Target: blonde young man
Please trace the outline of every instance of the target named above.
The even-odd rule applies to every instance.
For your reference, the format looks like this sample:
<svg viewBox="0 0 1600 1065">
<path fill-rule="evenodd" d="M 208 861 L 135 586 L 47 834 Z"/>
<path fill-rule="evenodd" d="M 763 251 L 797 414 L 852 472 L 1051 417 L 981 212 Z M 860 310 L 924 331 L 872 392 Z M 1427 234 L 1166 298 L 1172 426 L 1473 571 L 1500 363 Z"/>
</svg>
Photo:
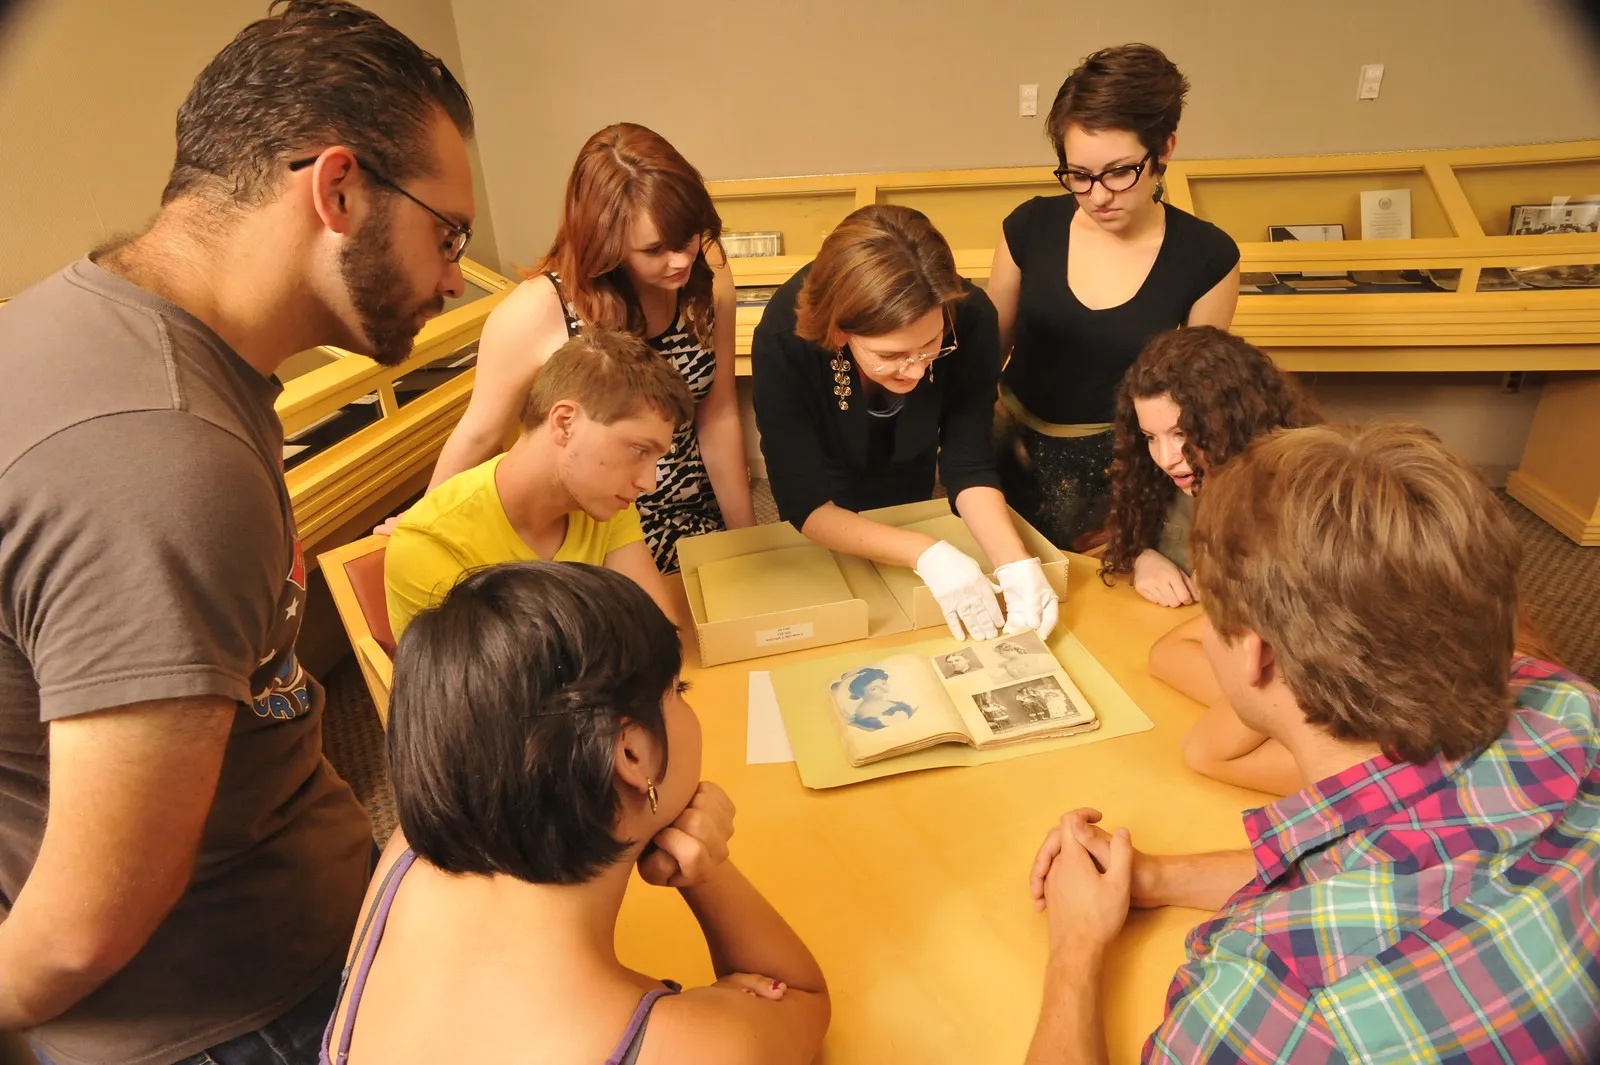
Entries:
<svg viewBox="0 0 1600 1065">
<path fill-rule="evenodd" d="M 1190 546 L 1206 615 L 1205 650 L 1223 692 L 1246 725 L 1283 744 L 1310 787 L 1244 815 L 1252 850 L 1189 856 L 1140 854 L 1124 829 L 1108 835 L 1094 810 L 1074 810 L 1049 834 L 1033 868 L 1033 893 L 1049 911 L 1051 946 L 1043 1010 L 1028 1062 L 1105 1062 L 1098 993 L 1100 962 L 1132 906 L 1184 905 L 1218 911 L 1194 931 L 1168 997 L 1166 1018 L 1143 1049 L 1145 1062 L 1512 1062 L 1533 1065 L 1600 1060 L 1600 692 L 1547 662 L 1513 655 L 1519 542 L 1508 518 L 1475 471 L 1421 429 L 1298 428 L 1261 439 L 1207 480 Z"/>
<path fill-rule="evenodd" d="M 695 403 L 683 378 L 642 340 L 616 331 L 591 331 L 572 338 L 552 355 L 538 374 L 523 410 L 523 433 L 509 451 L 445 481 L 399 520 L 385 552 L 385 573 L 389 619 L 396 640 L 417 613 L 441 599 L 465 572 L 498 563 L 544 559 L 602 565 L 632 578 L 674 619 L 663 581 L 644 542 L 634 499 L 655 487 L 657 462 L 668 449 L 675 429 L 692 419 Z"/>
</svg>

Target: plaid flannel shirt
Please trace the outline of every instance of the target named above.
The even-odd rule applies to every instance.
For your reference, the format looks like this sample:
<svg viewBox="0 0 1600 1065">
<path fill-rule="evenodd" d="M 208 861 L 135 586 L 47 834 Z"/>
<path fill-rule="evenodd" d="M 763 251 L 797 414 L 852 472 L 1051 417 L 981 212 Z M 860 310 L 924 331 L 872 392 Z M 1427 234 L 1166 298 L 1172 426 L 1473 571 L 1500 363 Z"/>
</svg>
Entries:
<svg viewBox="0 0 1600 1065">
<path fill-rule="evenodd" d="M 1550 663 L 1519 658 L 1512 677 L 1518 708 L 1507 731 L 1485 751 L 1457 762 L 1435 759 L 1419 766 L 1377 757 L 1244 816 L 1258 875 L 1186 940 L 1187 956 L 1168 993 L 1166 1018 L 1144 1047 L 1144 1062 L 1295 1063 L 1512 1063 L 1526 1065 L 1600 1061 L 1600 692 Z"/>
</svg>

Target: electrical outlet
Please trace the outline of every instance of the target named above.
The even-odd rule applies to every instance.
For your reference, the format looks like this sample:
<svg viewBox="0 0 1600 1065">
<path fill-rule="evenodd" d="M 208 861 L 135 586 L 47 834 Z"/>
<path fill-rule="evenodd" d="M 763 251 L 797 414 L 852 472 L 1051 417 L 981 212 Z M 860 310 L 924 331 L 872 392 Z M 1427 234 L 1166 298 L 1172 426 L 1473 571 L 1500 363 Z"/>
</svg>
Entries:
<svg viewBox="0 0 1600 1065">
<path fill-rule="evenodd" d="M 1358 100 L 1367 101 L 1376 100 L 1379 95 L 1384 73 L 1384 64 L 1368 64 L 1362 66 L 1358 83 Z"/>
<path fill-rule="evenodd" d="M 1019 117 L 1033 117 L 1037 115 L 1038 105 L 1038 84 L 1019 84 Z"/>
</svg>

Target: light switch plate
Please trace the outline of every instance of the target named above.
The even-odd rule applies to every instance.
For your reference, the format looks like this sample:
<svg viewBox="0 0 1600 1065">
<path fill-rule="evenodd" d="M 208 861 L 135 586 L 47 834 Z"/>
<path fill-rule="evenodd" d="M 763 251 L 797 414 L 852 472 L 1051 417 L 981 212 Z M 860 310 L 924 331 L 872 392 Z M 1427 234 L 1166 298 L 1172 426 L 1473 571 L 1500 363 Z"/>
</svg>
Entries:
<svg viewBox="0 0 1600 1065">
<path fill-rule="evenodd" d="M 1358 84 L 1358 100 L 1376 100 L 1379 96 L 1384 73 L 1384 64 L 1367 64 L 1362 67 Z"/>
</svg>

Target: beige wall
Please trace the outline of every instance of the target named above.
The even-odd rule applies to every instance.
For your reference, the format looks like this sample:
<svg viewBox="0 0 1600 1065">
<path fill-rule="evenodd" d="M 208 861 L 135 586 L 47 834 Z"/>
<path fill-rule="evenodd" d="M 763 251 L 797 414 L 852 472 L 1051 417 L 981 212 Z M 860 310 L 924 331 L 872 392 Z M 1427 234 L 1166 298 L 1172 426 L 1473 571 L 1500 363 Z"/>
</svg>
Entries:
<svg viewBox="0 0 1600 1065">
<path fill-rule="evenodd" d="M 1055 0 L 925 0 L 919 4 L 830 0 L 723 0 L 701 5 L 668 5 L 646 0 L 591 0 L 571 6 L 520 0 L 368 0 L 372 6 L 449 63 L 471 91 L 479 116 L 479 225 L 473 255 L 502 270 L 533 261 L 550 240 L 568 167 L 583 138 L 604 124 L 627 118 L 654 125 L 711 178 L 827 172 L 1033 164 L 1049 160 L 1039 120 L 1016 117 L 1016 84 L 1036 81 L 1044 110 L 1060 79 L 1086 51 L 1140 38 L 1165 47 L 1194 82 L 1178 151 L 1191 157 L 1364 151 L 1600 137 L 1600 81 L 1581 56 L 1587 40 L 1568 20 L 1561 0 L 1350 0 L 1336 5 L 1257 0 L 1148 0 L 1134 5 Z M 113 233 L 138 228 L 149 219 L 171 162 L 173 116 L 196 71 L 236 30 L 265 9 L 265 0 L 166 0 L 158 4 L 33 0 L 10 25 L 0 75 L 0 297 L 13 294 Z M 1329 382 L 1341 411 L 1354 416 L 1396 413 L 1424 418 L 1492 469 L 1515 465 L 1536 385 L 1517 397 L 1500 397 L 1496 379 L 1406 377 Z M 1354 100 L 1358 66 L 1374 60 L 1388 65 L 1383 94 L 1374 104 Z"/>
<path fill-rule="evenodd" d="M 199 69 L 242 27 L 265 12 L 267 0 L 164 0 L 160 3 L 115 3 L 104 0 L 32 0 L 7 28 L 6 50 L 0 66 L 0 225 L 5 253 L 0 258 L 0 297 L 13 295 L 115 233 L 138 229 L 152 217 L 174 156 L 173 125 L 176 111 Z M 368 4 L 445 61 L 460 76 L 461 62 L 449 0 L 368 0 Z M 492 265 L 499 259 L 482 180 L 478 182 L 479 217 L 473 251 Z"/>
<path fill-rule="evenodd" d="M 822 173 L 1039 164 L 1051 161 L 1040 118 L 1017 117 L 1017 85 L 1038 83 L 1042 113 L 1076 60 L 1098 47 L 1142 39 L 1165 49 L 1193 83 L 1177 151 L 1192 158 L 1421 149 L 1600 137 L 1600 75 L 1585 56 L 1586 42 L 1561 0 L 1350 0 L 1332 4 L 1257 0 L 1097 2 L 1090 0 L 920 0 L 725 0 L 693 6 L 646 0 L 591 0 L 576 6 L 501 0 L 452 0 L 464 64 L 480 117 L 481 147 L 505 270 L 530 263 L 549 245 L 570 163 L 585 137 L 607 123 L 627 119 L 656 127 L 711 179 Z M 1539 390 L 1531 380 L 1519 396 L 1501 395 L 1498 376 L 1322 375 L 1313 387 L 1332 413 L 1344 418 L 1407 417 L 1428 423 L 1498 480 L 1517 462 Z M 1387 66 L 1379 101 L 1355 100 L 1359 66 L 1375 61 Z"/>
<path fill-rule="evenodd" d="M 567 171 L 585 136 L 608 123 L 629 118 L 657 128 L 711 179 L 838 172 L 1040 164 L 1050 160 L 1040 118 L 1017 117 L 1017 84 L 1039 83 L 1041 112 L 1078 58 L 1104 45 L 1144 39 L 1165 49 L 1189 76 L 1193 87 L 1177 150 L 1192 158 L 1416 149 L 1600 137 L 1600 77 L 1582 58 L 1586 43 L 1561 0 L 1348 0 L 1333 4 L 1254 0 L 1099 2 L 1095 0 L 738 0 L 686 5 L 647 0 L 590 0 L 578 5 L 487 0 L 453 0 L 462 54 L 482 124 L 482 151 L 503 257 L 526 264 L 551 238 Z M 1354 99 L 1359 66 L 1372 61 L 1387 64 L 1382 96 L 1373 103 Z"/>
</svg>

